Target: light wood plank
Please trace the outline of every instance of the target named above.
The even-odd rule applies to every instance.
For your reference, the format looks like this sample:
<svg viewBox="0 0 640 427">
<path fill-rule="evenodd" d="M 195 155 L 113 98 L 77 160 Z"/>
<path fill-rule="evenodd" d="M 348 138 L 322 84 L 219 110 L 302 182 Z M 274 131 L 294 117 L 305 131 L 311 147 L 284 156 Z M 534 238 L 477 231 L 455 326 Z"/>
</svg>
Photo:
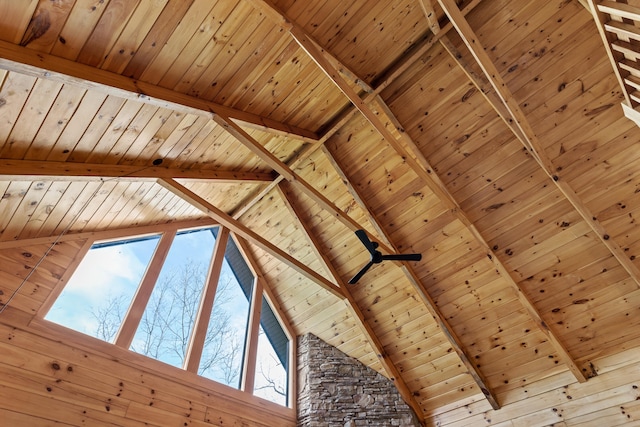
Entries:
<svg viewBox="0 0 640 427">
<path fill-rule="evenodd" d="M 54 81 L 65 84 L 71 84 L 86 89 L 91 89 L 126 99 L 144 102 L 163 108 L 171 109 L 210 118 L 219 114 L 232 118 L 243 125 L 312 142 L 317 140 L 317 136 L 312 132 L 252 114 L 179 93 L 157 86 L 82 64 L 45 54 L 39 53 L 4 42 L 0 42 L 0 68 Z"/>
<path fill-rule="evenodd" d="M 611 252 L 640 287 L 640 270 L 627 258 L 618 244 L 610 238 L 610 235 L 580 199 L 568 183 L 555 173 L 552 163 L 545 154 L 526 117 L 515 100 L 492 61 L 479 43 L 477 36 L 462 15 L 455 2 L 448 0 L 438 0 L 481 67 L 483 71 L 506 106 L 522 131 L 529 141 L 526 148 L 531 150 L 542 169 L 554 183 L 572 205 L 580 214 L 584 221 L 588 223 L 600 240 Z"/>
</svg>

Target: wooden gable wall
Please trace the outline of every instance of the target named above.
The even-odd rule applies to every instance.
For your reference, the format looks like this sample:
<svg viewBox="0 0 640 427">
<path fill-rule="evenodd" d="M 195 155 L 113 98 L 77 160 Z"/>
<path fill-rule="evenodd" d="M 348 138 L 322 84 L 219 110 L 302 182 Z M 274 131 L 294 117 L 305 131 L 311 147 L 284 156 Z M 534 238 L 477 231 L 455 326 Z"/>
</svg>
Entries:
<svg viewBox="0 0 640 427">
<path fill-rule="evenodd" d="M 88 412 L 92 420 L 130 415 L 132 424 L 157 413 L 177 415 L 176 423 L 187 422 L 181 396 L 172 408 L 149 405 L 148 376 L 173 398 L 172 381 L 196 401 L 194 417 L 206 424 L 212 407 L 230 415 L 225 422 L 242 423 L 247 403 L 290 423 L 292 415 L 234 395 L 238 408 L 202 384 L 190 384 L 179 374 L 156 375 L 140 358 L 30 321 L 82 246 L 82 238 L 63 241 L 34 268 L 52 238 L 213 218 L 244 238 L 274 300 L 297 334 L 311 333 L 390 378 L 425 425 L 638 425 L 636 406 L 640 336 L 640 234 L 637 228 L 640 130 L 624 113 L 638 108 L 634 96 L 640 3 L 633 1 L 394 0 L 390 1 L 78 0 L 0 1 L 0 230 L 3 348 L 11 355 L 2 389 L 26 399 L 5 400 L 0 408 L 20 421 L 33 410 L 26 395 L 42 403 L 63 402 L 55 419 L 75 426 Z M 355 287 L 346 283 L 369 259 L 354 231 L 363 228 L 384 253 L 421 252 L 421 262 L 376 264 Z M 117 388 L 103 394 L 88 387 L 104 374 L 93 362 L 111 372 L 124 371 L 140 392 L 124 402 Z M 51 368 L 54 358 L 86 374 L 53 398 L 61 371 Z M 14 299 L 8 300 L 30 268 L 36 271 Z M 50 392 L 40 382 L 55 382 Z"/>
</svg>

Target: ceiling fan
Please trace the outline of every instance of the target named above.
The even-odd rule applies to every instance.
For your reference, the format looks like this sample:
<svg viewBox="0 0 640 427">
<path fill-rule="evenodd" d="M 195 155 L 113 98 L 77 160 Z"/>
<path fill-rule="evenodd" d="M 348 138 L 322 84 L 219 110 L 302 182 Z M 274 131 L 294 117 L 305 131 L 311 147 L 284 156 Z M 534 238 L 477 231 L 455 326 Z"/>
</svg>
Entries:
<svg viewBox="0 0 640 427">
<path fill-rule="evenodd" d="M 355 284 L 368 270 L 373 264 L 378 264 L 385 260 L 406 261 L 417 261 L 421 260 L 422 256 L 421 254 L 394 254 L 382 255 L 380 251 L 377 250 L 379 244 L 370 240 L 364 230 L 356 230 L 355 234 L 361 241 L 370 254 L 370 260 L 353 278 L 349 280 L 348 284 Z"/>
</svg>

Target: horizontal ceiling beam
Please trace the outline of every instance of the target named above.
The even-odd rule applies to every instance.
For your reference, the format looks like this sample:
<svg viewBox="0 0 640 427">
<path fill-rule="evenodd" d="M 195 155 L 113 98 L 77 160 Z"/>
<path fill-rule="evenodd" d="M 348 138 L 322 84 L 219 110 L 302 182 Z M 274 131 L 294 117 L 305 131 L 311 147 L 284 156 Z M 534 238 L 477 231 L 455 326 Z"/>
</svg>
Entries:
<svg viewBox="0 0 640 427">
<path fill-rule="evenodd" d="M 59 180 L 73 177 L 74 181 L 79 177 L 84 177 L 88 179 L 111 178 L 117 178 L 143 180 L 153 180 L 161 178 L 166 178 L 192 180 L 201 180 L 221 182 L 270 182 L 274 180 L 274 175 L 270 173 L 212 170 L 202 170 L 178 168 L 170 168 L 158 166 L 140 166 L 78 163 L 66 162 L 0 159 L 0 179 L 6 179 L 11 176 L 22 177 L 54 177 Z"/>
<path fill-rule="evenodd" d="M 318 141 L 318 136 L 313 132 L 283 123 L 251 113 L 232 108 L 155 85 L 136 80 L 122 75 L 26 48 L 0 40 L 0 69 L 11 71 L 78 87 L 88 90 L 96 90 L 110 95 L 177 111 L 211 118 L 216 115 L 221 114 L 244 126 L 265 131 L 300 139 L 309 142 Z"/>
<path fill-rule="evenodd" d="M 35 237 L 16 240 L 0 241 L 0 250 L 18 247 L 25 247 L 37 245 L 50 245 L 68 241 L 74 241 L 87 240 L 92 242 L 109 241 L 115 240 L 132 236 L 137 236 L 154 235 L 169 231 L 181 230 L 216 226 L 218 223 L 209 217 L 201 219 L 178 221 L 167 223 L 131 226 L 98 231 L 73 232 L 43 237 Z"/>
<path fill-rule="evenodd" d="M 236 234 L 246 239 L 255 245 L 266 251 L 307 278 L 316 283 L 334 295 L 342 299 L 345 297 L 339 287 L 324 277 L 264 238 L 210 203 L 173 179 L 161 179 L 157 182 L 171 192 L 186 201 L 226 227 Z"/>
</svg>

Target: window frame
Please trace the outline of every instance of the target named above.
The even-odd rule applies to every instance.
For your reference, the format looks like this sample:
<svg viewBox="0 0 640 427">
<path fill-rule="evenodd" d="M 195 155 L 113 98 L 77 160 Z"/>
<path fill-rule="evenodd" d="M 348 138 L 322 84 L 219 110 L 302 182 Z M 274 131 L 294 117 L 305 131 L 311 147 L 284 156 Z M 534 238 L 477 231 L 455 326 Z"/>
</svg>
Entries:
<svg viewBox="0 0 640 427">
<path fill-rule="evenodd" d="M 265 283 L 262 273 L 250 254 L 247 242 L 224 226 L 214 223 L 193 226 L 181 223 L 175 223 L 157 227 L 156 232 L 149 227 L 132 228 L 91 233 L 65 273 L 37 312 L 32 322 L 34 326 L 39 326 L 56 331 L 69 331 L 78 336 L 77 340 L 93 345 L 97 341 L 97 347 L 103 351 L 107 348 L 117 349 L 118 354 L 122 349 L 135 359 L 142 357 L 158 367 L 155 371 L 160 375 L 167 368 L 167 364 L 148 356 L 136 353 L 129 349 L 141 318 L 175 237 L 179 232 L 218 227 L 218 233 L 201 300 L 183 367 L 168 366 L 168 368 L 195 374 L 199 382 L 203 380 L 246 393 L 258 399 L 264 399 L 253 394 L 257 360 L 258 340 L 263 297 L 267 301 L 289 341 L 288 358 L 286 408 L 295 409 L 296 337 L 290 324 L 274 300 L 274 294 Z M 113 344 L 48 320 L 45 317 L 88 252 L 96 244 L 139 238 L 157 235 L 160 239 L 129 307 Z M 198 348 L 204 341 L 209 319 L 229 237 L 232 239 L 254 277 L 251 298 L 249 302 L 249 315 L 240 375 L 240 389 L 235 388 L 197 374 L 202 348 Z M 209 309 L 206 318 L 200 316 Z M 280 403 L 272 403 L 282 407 Z"/>
</svg>

